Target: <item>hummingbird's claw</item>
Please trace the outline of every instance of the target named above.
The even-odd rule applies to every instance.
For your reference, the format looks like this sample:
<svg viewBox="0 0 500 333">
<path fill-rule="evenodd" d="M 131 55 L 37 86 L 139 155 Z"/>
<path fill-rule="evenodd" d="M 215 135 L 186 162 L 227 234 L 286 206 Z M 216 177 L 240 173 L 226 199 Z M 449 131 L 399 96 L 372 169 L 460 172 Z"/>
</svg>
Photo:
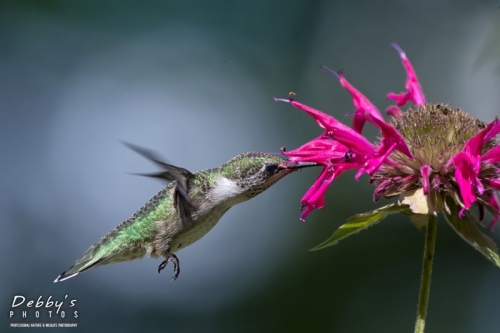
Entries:
<svg viewBox="0 0 500 333">
<path fill-rule="evenodd" d="M 172 262 L 174 266 L 174 274 L 172 278 L 172 281 L 176 280 L 180 272 L 180 265 L 179 260 L 175 254 L 168 253 L 166 256 L 164 261 L 159 265 L 158 269 L 158 273 L 159 273 L 167 266 L 168 262 Z"/>
</svg>

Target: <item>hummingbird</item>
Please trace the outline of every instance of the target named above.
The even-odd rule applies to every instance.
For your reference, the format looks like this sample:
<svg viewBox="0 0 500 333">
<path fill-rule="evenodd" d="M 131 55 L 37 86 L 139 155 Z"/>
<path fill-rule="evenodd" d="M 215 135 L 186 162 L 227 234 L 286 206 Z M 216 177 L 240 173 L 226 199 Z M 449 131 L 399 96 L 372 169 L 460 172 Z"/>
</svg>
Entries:
<svg viewBox="0 0 500 333">
<path fill-rule="evenodd" d="M 145 256 L 164 259 L 158 267 L 159 274 L 171 261 L 174 267 L 173 282 L 180 274 L 180 264 L 176 252 L 192 244 L 201 238 L 213 228 L 224 214 L 232 207 L 250 199 L 261 193 L 290 173 L 305 167 L 318 165 L 313 162 L 290 162 L 280 157 L 267 153 L 249 152 L 238 155 L 220 166 L 192 173 L 186 169 L 163 162 L 154 152 L 125 142 L 128 147 L 160 166 L 164 170 L 156 173 L 141 175 L 165 179 L 169 184 L 162 189 L 148 202 L 134 214 L 96 242 L 70 267 L 55 279 L 54 283 L 66 280 L 94 267 L 138 259 Z"/>
</svg>

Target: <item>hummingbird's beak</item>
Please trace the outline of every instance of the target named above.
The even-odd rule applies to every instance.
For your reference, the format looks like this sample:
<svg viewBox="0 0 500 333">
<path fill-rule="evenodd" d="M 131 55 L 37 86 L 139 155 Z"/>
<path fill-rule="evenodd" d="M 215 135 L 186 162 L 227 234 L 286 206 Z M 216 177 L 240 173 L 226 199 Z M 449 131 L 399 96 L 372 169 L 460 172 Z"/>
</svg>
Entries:
<svg viewBox="0 0 500 333">
<path fill-rule="evenodd" d="M 315 162 L 292 162 L 288 164 L 280 164 L 280 167 L 284 169 L 288 169 L 295 170 L 301 169 L 307 167 L 309 167 L 317 166 L 321 165 Z"/>
</svg>

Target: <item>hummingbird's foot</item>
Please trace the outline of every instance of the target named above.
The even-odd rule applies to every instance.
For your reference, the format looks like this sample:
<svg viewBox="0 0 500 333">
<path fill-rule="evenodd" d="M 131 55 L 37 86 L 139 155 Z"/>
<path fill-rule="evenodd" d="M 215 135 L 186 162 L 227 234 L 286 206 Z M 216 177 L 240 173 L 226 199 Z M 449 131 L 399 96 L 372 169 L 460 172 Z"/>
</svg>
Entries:
<svg viewBox="0 0 500 333">
<path fill-rule="evenodd" d="M 168 262 L 172 262 L 174 266 L 174 274 L 172 278 L 172 281 L 176 280 L 180 272 L 180 266 L 179 261 L 176 255 L 172 253 L 167 253 L 167 254 L 164 261 L 159 265 L 158 269 L 158 273 L 159 273 L 167 266 Z"/>
</svg>

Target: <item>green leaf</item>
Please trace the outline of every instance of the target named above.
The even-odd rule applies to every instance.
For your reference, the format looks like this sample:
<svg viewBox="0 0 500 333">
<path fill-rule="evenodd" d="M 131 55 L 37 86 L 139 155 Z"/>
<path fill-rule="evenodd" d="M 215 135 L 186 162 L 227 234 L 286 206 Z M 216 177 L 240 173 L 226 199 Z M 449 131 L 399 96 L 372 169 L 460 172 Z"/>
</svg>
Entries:
<svg viewBox="0 0 500 333">
<path fill-rule="evenodd" d="M 461 237 L 463 239 L 473 247 L 480 252 L 495 264 L 500 267 L 500 258 L 498 253 L 498 249 L 494 241 L 480 231 L 477 224 L 465 216 L 461 220 L 458 215 L 460 208 L 451 200 L 447 200 L 447 207 L 449 208 L 449 212 L 445 213 L 446 219 L 452 227 Z"/>
<path fill-rule="evenodd" d="M 393 203 L 369 212 L 355 215 L 348 219 L 346 223 L 341 226 L 330 238 L 309 251 L 315 251 L 334 245 L 339 241 L 372 225 L 379 222 L 389 214 L 400 213 L 409 207 L 405 205 L 400 205 L 397 203 Z"/>
</svg>

